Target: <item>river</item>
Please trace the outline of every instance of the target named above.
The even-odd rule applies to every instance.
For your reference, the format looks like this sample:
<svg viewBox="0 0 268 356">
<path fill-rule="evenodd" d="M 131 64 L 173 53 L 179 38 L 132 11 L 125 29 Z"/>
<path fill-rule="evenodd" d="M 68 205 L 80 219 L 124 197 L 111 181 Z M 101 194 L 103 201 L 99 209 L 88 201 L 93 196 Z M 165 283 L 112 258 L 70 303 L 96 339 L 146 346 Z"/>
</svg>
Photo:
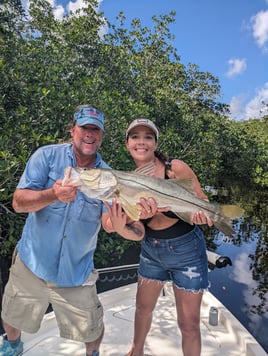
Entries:
<svg viewBox="0 0 268 356">
<path fill-rule="evenodd" d="M 258 244 L 260 237 L 264 232 L 252 230 L 250 239 L 242 241 L 238 246 L 224 242 L 220 243 L 215 251 L 219 254 L 230 257 L 232 261 L 232 265 L 221 269 L 214 270 L 209 274 L 211 286 L 210 290 L 234 315 L 250 332 L 258 341 L 268 354 L 268 336 L 267 332 L 268 328 L 267 275 L 267 263 L 264 259 L 264 255 L 257 257 L 259 255 L 258 248 Z M 266 265 L 266 270 L 258 270 L 262 268 Z M 264 262 L 264 266 L 259 265 Z"/>
</svg>

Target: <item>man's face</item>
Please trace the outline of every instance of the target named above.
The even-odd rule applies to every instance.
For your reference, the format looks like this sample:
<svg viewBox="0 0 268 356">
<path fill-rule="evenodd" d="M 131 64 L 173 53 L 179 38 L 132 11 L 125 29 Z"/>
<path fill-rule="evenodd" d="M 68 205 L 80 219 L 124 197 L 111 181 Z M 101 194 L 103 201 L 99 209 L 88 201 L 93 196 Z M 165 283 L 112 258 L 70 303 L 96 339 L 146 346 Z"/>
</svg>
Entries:
<svg viewBox="0 0 268 356">
<path fill-rule="evenodd" d="M 76 123 L 72 130 L 71 129 L 71 134 L 75 151 L 77 153 L 84 156 L 90 156 L 95 155 L 99 148 L 102 142 L 103 135 L 103 131 L 97 126 L 91 124 L 87 124 L 83 126 L 78 126 Z"/>
</svg>

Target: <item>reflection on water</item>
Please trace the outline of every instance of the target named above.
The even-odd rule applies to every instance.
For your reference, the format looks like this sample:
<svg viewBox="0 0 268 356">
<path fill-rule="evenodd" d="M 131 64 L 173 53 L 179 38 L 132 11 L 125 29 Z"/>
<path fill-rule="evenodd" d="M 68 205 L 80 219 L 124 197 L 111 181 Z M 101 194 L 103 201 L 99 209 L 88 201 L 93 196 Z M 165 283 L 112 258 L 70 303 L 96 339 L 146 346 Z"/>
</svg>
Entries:
<svg viewBox="0 0 268 356">
<path fill-rule="evenodd" d="M 233 265 L 220 269 L 215 270 L 210 273 L 211 291 L 235 316 L 252 334 L 259 342 L 268 354 L 268 339 L 267 335 L 268 325 L 268 237 L 268 229 L 267 194 L 262 194 L 261 199 L 257 193 L 250 196 L 247 194 L 245 199 L 238 204 L 245 209 L 244 217 L 235 223 L 236 236 L 233 241 L 226 241 L 222 234 L 217 232 L 214 236 L 211 231 L 207 231 L 206 236 L 208 236 L 208 247 L 211 248 L 220 255 L 226 255 L 231 258 Z"/>
<path fill-rule="evenodd" d="M 249 241 L 243 242 L 238 246 L 227 243 L 220 244 L 216 252 L 223 255 L 228 255 L 234 264 L 221 269 L 215 270 L 210 273 L 211 291 L 235 316 L 252 334 L 260 343 L 268 353 L 268 339 L 267 337 L 268 321 L 267 284 L 265 291 L 260 285 L 258 280 L 255 280 L 254 275 L 252 256 L 254 256 L 258 243 L 258 236 L 256 236 Z"/>
</svg>

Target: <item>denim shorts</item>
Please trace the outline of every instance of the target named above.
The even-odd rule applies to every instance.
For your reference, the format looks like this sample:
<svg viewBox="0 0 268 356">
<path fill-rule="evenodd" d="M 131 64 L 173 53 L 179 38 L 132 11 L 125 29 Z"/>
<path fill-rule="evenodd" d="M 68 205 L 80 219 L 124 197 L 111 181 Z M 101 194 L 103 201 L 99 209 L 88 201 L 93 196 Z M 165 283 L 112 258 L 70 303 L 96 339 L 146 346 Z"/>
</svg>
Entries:
<svg viewBox="0 0 268 356">
<path fill-rule="evenodd" d="M 208 277 L 208 262 L 206 252 L 206 246 L 203 234 L 199 227 L 195 226 L 192 231 L 181 236 L 169 239 L 158 239 L 146 236 L 141 243 L 141 248 L 140 263 L 138 273 L 141 278 L 160 281 L 161 282 L 172 281 L 177 288 L 195 292 L 206 290 L 209 286 Z"/>
</svg>

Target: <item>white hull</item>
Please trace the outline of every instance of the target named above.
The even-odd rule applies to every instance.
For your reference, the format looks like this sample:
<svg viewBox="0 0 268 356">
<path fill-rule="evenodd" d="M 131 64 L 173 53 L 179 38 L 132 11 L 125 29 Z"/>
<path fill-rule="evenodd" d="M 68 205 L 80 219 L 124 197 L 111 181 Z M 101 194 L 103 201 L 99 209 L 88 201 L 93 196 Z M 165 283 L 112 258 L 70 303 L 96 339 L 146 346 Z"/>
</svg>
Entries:
<svg viewBox="0 0 268 356">
<path fill-rule="evenodd" d="M 201 313 L 202 351 L 202 356 L 267 356 L 267 354 L 259 344 L 230 312 L 210 293 L 206 292 L 203 298 Z M 99 294 L 104 307 L 105 318 L 105 334 L 100 351 L 100 356 L 124 356 L 129 349 L 132 340 L 135 303 L 136 284 L 132 284 Z M 176 320 L 176 313 L 171 285 L 167 284 L 165 288 L 166 295 L 160 297 L 154 313 L 154 318 L 150 333 L 147 338 L 145 352 L 146 356 L 174 356 L 182 355 L 180 334 L 177 327 Z M 53 311 L 45 316 L 41 328 L 37 334 L 32 334 L 23 333 L 22 338 L 24 342 L 24 356 L 61 356 L 65 355 L 78 356 L 85 356 L 85 349 L 83 344 L 64 339 L 59 337 L 58 329 Z M 217 307 L 219 314 L 219 321 L 218 326 L 211 326 L 209 323 L 209 310 L 211 306 Z"/>
</svg>

